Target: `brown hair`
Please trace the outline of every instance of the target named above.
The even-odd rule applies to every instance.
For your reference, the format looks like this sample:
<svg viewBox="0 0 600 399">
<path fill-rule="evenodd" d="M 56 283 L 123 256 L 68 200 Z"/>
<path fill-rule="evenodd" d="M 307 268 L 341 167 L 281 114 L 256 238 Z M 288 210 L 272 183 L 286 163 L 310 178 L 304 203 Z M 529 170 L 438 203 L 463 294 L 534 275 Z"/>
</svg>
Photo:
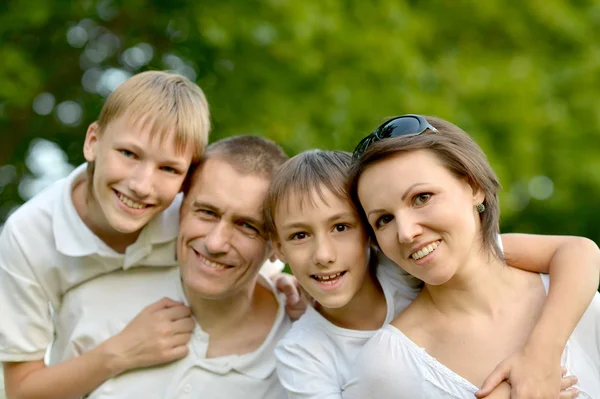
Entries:
<svg viewBox="0 0 600 399">
<path fill-rule="evenodd" d="M 187 195 L 193 185 L 197 171 L 201 169 L 201 167 L 208 159 L 217 158 L 224 160 L 240 173 L 248 175 L 258 175 L 266 178 L 270 180 L 281 165 L 289 159 L 283 149 L 276 143 L 265 138 L 254 136 L 234 136 L 217 141 L 208 146 L 204 155 L 198 163 L 192 167 L 184 183 L 183 188 L 184 195 Z"/>
<path fill-rule="evenodd" d="M 468 134 L 453 124 L 439 118 L 426 116 L 427 121 L 439 131 L 433 132 L 428 130 L 418 136 L 388 138 L 376 142 L 370 146 L 352 166 L 350 176 L 349 191 L 353 200 L 364 216 L 357 192 L 358 182 L 362 173 L 370 166 L 377 162 L 391 157 L 399 153 L 425 149 L 433 152 L 447 169 L 458 178 L 466 178 L 468 183 L 475 189 L 481 189 L 485 195 L 485 211 L 480 214 L 482 229 L 482 241 L 483 247 L 488 249 L 492 255 L 501 260 L 505 259 L 498 243 L 500 208 L 499 210 L 498 192 L 501 187 L 498 179 L 482 150 Z"/>
<path fill-rule="evenodd" d="M 264 208 L 266 229 L 273 239 L 276 239 L 276 230 L 274 218 L 279 206 L 290 198 L 290 196 L 295 195 L 300 198 L 301 204 L 306 200 L 314 203 L 313 193 L 317 193 L 321 199 L 325 201 L 323 191 L 325 189 L 329 190 L 338 197 L 353 204 L 347 191 L 347 180 L 351 162 L 351 154 L 340 151 L 328 151 L 315 149 L 300 153 L 283 164 L 274 176 L 265 200 Z"/>
</svg>

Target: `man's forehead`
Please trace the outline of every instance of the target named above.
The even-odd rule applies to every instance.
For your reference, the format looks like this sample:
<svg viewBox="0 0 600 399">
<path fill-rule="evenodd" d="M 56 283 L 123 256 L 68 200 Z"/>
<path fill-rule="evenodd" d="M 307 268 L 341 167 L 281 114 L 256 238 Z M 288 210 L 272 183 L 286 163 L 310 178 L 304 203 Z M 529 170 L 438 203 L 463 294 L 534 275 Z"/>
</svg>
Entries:
<svg viewBox="0 0 600 399">
<path fill-rule="evenodd" d="M 186 199 L 192 206 L 203 206 L 224 212 L 230 212 L 239 216 L 262 220 L 262 206 L 269 183 L 267 179 L 254 175 L 245 175 L 236 171 L 229 165 L 221 163 L 210 163 L 214 160 L 208 159 L 192 177 L 191 186 Z"/>
</svg>

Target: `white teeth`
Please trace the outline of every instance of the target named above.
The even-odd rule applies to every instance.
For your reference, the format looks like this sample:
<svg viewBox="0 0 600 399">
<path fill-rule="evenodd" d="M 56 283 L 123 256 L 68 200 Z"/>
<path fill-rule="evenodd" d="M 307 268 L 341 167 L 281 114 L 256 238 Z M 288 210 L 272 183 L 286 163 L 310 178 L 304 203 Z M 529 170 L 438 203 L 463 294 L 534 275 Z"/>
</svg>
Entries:
<svg viewBox="0 0 600 399">
<path fill-rule="evenodd" d="M 332 280 L 338 277 L 342 274 L 342 272 L 338 272 L 338 273 L 330 275 L 322 276 L 313 275 L 313 276 L 316 280 L 329 285 L 334 283 L 334 281 L 330 281 L 328 280 Z"/>
<path fill-rule="evenodd" d="M 129 207 L 135 209 L 142 209 L 146 207 L 146 205 L 144 204 L 138 203 L 133 201 L 119 193 L 118 196 L 118 197 L 121 201 L 122 202 Z"/>
<path fill-rule="evenodd" d="M 439 241 L 435 241 L 437 242 L 432 243 L 425 247 L 411 254 L 411 258 L 414 260 L 417 260 L 422 258 L 426 256 L 430 253 L 434 251 L 439 245 Z"/>
<path fill-rule="evenodd" d="M 202 262 L 206 265 L 212 268 L 217 269 L 226 269 L 227 267 L 227 265 L 222 264 L 211 261 L 203 257 L 202 258 Z"/>
</svg>

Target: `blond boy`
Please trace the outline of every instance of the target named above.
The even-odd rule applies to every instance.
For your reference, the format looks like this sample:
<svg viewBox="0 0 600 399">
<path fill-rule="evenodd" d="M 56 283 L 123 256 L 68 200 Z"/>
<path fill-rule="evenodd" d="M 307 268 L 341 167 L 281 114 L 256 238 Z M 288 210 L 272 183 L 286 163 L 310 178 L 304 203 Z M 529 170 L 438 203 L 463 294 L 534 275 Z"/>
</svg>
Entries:
<svg viewBox="0 0 600 399">
<path fill-rule="evenodd" d="M 180 200 L 178 196 L 191 164 L 201 157 L 207 142 L 210 128 L 208 103 L 201 89 L 184 77 L 164 72 L 143 72 L 126 81 L 109 96 L 97 121 L 88 126 L 83 152 L 89 164 L 80 166 L 66 178 L 56 183 L 18 209 L 7 221 L 0 237 L 0 359 L 4 364 L 6 391 L 9 398 L 67 398 L 84 396 L 107 379 L 130 369 L 158 364 L 180 358 L 187 354 L 186 344 L 194 324 L 190 317 L 190 310 L 180 303 L 164 299 L 148 307 L 121 332 L 83 355 L 53 366 L 45 366 L 44 356 L 56 330 L 65 333 L 60 323 L 54 328 L 49 306 L 57 313 L 57 322 L 78 320 L 82 315 L 61 313 L 63 296 L 73 288 L 112 271 L 144 266 L 162 268 L 176 266 L 175 251 Z M 58 335 L 54 351 L 59 352 L 69 337 Z M 127 286 L 115 286 L 115 290 L 127 290 Z M 110 302 L 111 296 L 107 291 L 105 300 Z"/>
</svg>

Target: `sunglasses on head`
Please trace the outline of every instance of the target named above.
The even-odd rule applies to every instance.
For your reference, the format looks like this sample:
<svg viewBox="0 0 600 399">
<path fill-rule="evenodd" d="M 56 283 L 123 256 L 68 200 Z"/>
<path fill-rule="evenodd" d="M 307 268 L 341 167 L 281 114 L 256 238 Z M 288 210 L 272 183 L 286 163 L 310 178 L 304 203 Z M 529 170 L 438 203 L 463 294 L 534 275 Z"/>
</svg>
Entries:
<svg viewBox="0 0 600 399">
<path fill-rule="evenodd" d="M 437 129 L 430 124 L 423 116 L 412 114 L 408 114 L 396 117 L 395 117 L 387 121 L 381 125 L 369 135 L 359 142 L 359 143 L 354 150 L 352 158 L 353 161 L 358 160 L 367 149 L 374 143 L 380 140 L 392 137 L 407 137 L 419 135 L 428 129 L 433 132 L 437 132 Z"/>
</svg>

